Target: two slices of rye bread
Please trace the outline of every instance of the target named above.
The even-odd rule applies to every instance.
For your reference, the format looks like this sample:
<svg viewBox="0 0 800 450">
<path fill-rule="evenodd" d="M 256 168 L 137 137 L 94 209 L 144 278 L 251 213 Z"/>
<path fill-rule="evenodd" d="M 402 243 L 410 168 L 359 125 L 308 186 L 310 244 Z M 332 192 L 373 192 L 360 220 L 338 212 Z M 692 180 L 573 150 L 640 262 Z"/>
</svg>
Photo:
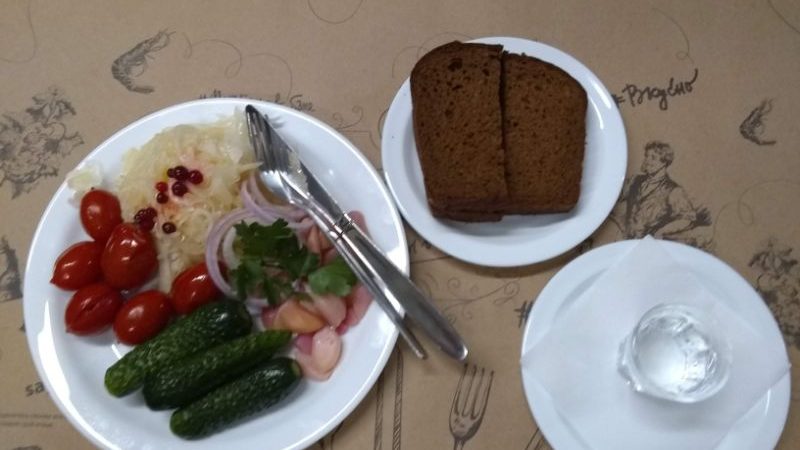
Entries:
<svg viewBox="0 0 800 450">
<path fill-rule="evenodd" d="M 429 205 L 434 216 L 463 221 L 497 221 L 505 214 L 522 214 L 564 212 L 573 208 L 579 199 L 585 141 L 586 93 L 578 82 L 558 67 L 531 57 L 503 52 L 502 46 L 453 42 L 430 51 L 416 64 L 411 75 L 414 132 Z"/>
</svg>

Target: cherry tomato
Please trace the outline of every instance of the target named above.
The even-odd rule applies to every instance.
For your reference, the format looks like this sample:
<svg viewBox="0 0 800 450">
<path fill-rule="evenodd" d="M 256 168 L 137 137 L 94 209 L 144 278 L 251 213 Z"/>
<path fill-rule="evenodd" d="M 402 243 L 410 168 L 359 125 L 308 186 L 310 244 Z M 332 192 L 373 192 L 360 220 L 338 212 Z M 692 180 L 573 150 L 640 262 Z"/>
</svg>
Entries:
<svg viewBox="0 0 800 450">
<path fill-rule="evenodd" d="M 130 223 L 122 223 L 114 229 L 106 244 L 102 254 L 100 264 L 105 281 L 112 287 L 119 289 L 131 289 L 142 285 L 152 276 L 158 264 L 156 251 L 150 233 L 142 230 L 137 226 Z"/>
<path fill-rule="evenodd" d="M 112 194 L 107 191 L 98 189 L 92 189 L 82 197 L 80 207 L 80 214 L 81 222 L 86 232 L 95 240 L 101 243 L 105 243 L 117 225 L 122 223 L 120 204 L 117 198 Z"/>
<path fill-rule="evenodd" d="M 115 317 L 123 302 L 123 297 L 118 291 L 103 283 L 94 283 L 77 290 L 68 303 L 65 314 L 66 331 L 79 335 L 93 334 L 103 330 L 113 323 Z"/>
<path fill-rule="evenodd" d="M 170 294 L 174 310 L 180 314 L 187 314 L 202 305 L 210 302 L 218 298 L 221 294 L 208 273 L 206 264 L 203 262 L 187 269 L 176 277 L 172 284 L 171 292 Z"/>
<path fill-rule="evenodd" d="M 51 282 L 60 288 L 67 290 L 77 290 L 101 279 L 100 259 L 103 249 L 102 245 L 94 241 L 84 241 L 73 245 L 66 249 L 57 259 L 54 266 L 54 272 Z"/>
<path fill-rule="evenodd" d="M 158 334 L 168 323 L 172 314 L 172 309 L 169 299 L 166 294 L 156 290 L 147 290 L 136 295 L 126 302 L 118 312 L 114 321 L 113 328 L 119 341 L 125 344 L 132 345 L 143 343 Z"/>
</svg>

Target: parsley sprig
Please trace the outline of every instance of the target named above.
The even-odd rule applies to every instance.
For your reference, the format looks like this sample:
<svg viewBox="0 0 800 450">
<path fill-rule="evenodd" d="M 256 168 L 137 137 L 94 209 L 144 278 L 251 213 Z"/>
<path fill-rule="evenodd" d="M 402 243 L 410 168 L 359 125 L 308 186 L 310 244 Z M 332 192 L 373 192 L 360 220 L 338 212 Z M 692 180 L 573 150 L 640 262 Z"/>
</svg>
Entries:
<svg viewBox="0 0 800 450">
<path fill-rule="evenodd" d="M 277 304 L 294 293 L 294 281 L 307 278 L 312 291 L 318 294 L 333 294 L 339 296 L 346 296 L 357 280 L 355 276 L 341 257 L 337 257 L 329 264 L 321 266 L 319 257 L 301 245 L 286 221 L 280 219 L 270 225 L 255 223 L 247 224 L 243 222 L 235 225 L 236 237 L 234 247 L 240 257 L 240 265 L 230 271 L 230 278 L 239 298 L 244 300 L 250 292 L 266 297 L 270 304 Z"/>
<path fill-rule="evenodd" d="M 327 265 L 320 267 L 309 274 L 308 278 L 312 291 L 319 294 L 330 293 L 341 297 L 347 295 L 352 287 L 357 281 L 356 277 L 341 256 L 338 256 Z"/>
</svg>

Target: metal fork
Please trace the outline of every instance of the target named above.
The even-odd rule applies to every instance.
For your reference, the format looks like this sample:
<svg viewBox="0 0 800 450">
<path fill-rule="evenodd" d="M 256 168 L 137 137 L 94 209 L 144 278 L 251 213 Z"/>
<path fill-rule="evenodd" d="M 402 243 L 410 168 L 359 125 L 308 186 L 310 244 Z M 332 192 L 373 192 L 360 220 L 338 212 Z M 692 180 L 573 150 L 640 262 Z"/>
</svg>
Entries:
<svg viewBox="0 0 800 450">
<path fill-rule="evenodd" d="M 294 188 L 293 184 L 287 178 L 287 171 L 294 170 L 287 152 L 269 151 L 264 139 L 251 139 L 258 160 L 262 162 L 260 169 L 260 178 L 274 194 L 280 195 L 287 201 L 294 204 L 298 204 L 310 213 L 317 223 L 322 223 L 326 214 L 316 203 L 309 198 L 307 193 Z M 422 359 L 426 358 L 427 354 L 414 334 L 407 326 L 395 305 L 398 301 L 387 296 L 388 292 L 379 285 L 361 259 L 353 257 L 341 241 L 333 238 L 331 241 L 359 279 L 369 290 L 379 305 L 398 329 L 399 333 L 409 346 L 416 356 Z M 245 113 L 251 116 L 247 122 L 251 136 L 267 136 L 269 132 L 258 111 L 248 105 Z"/>
<path fill-rule="evenodd" d="M 477 366 L 465 364 L 452 403 L 450 413 L 450 430 L 454 440 L 454 450 L 462 450 L 465 444 L 469 440 L 477 433 L 485 414 L 491 387 L 493 380 L 494 371 L 489 371 L 487 377 L 485 369 L 481 368 L 479 374 Z M 474 384 L 477 377 L 477 385 Z"/>
</svg>

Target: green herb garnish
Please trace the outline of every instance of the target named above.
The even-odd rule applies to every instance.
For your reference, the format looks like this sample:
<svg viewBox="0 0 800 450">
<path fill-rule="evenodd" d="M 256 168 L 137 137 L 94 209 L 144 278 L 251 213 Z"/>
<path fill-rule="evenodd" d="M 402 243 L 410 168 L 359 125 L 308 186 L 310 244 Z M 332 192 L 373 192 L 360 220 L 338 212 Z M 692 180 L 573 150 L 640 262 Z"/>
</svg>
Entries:
<svg viewBox="0 0 800 450">
<path fill-rule="evenodd" d="M 314 292 L 320 294 L 330 293 L 339 296 L 344 296 L 348 294 L 351 288 L 357 281 L 356 277 L 341 256 L 337 256 L 331 263 L 317 269 L 308 276 L 309 284 Z"/>
<path fill-rule="evenodd" d="M 294 233 L 288 226 L 286 221 L 280 219 L 268 226 L 255 223 L 247 224 L 243 222 L 235 225 L 236 239 L 234 246 L 241 259 L 240 265 L 230 271 L 230 278 L 239 298 L 244 299 L 251 292 L 263 295 L 273 305 L 294 293 L 293 285 L 296 280 L 307 277 L 312 291 L 317 294 L 332 294 L 345 297 L 356 282 L 356 277 L 341 257 L 337 257 L 329 264 L 321 267 L 319 257 L 300 244 Z"/>
</svg>

